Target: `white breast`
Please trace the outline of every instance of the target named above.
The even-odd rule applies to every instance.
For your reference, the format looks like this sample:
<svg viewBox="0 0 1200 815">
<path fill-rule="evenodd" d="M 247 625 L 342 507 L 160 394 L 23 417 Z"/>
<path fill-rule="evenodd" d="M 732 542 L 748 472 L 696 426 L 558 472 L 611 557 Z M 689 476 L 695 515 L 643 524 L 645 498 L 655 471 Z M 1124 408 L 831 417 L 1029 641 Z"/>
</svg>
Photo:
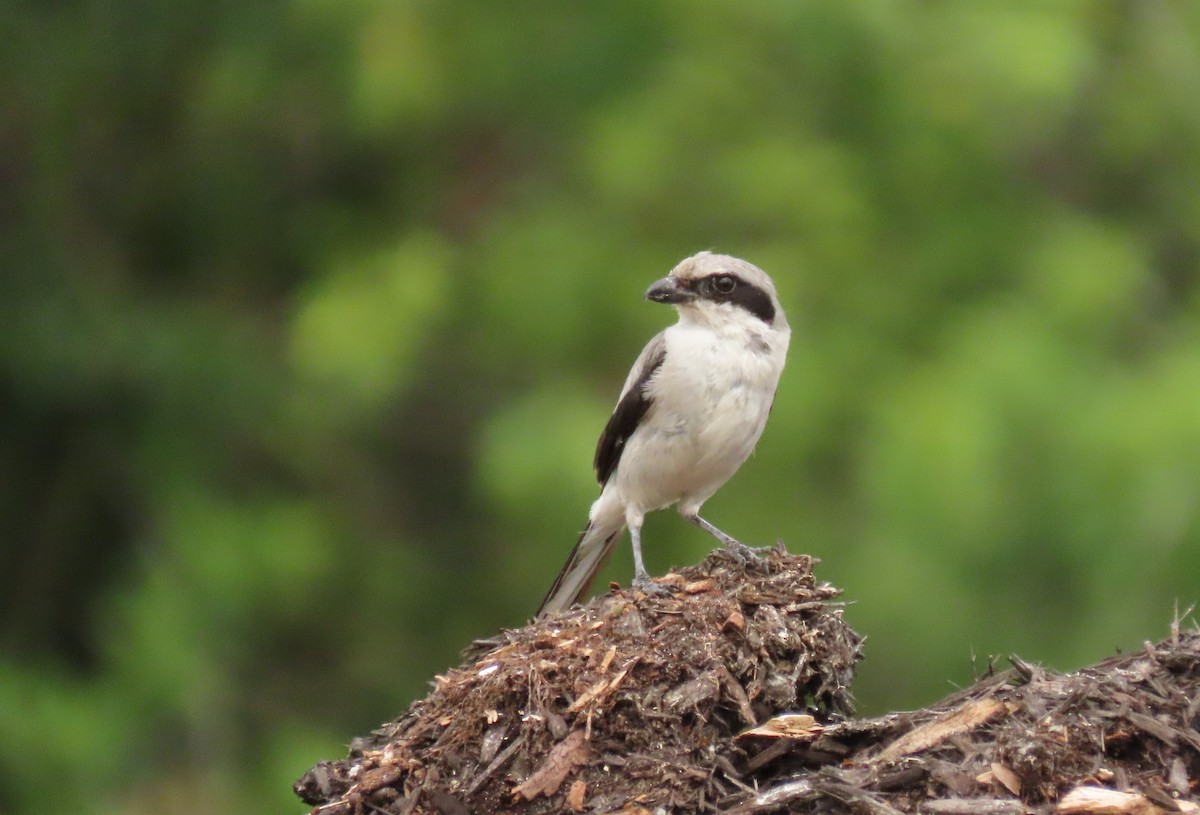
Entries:
<svg viewBox="0 0 1200 815">
<path fill-rule="evenodd" d="M 697 507 L 731 477 L 752 452 L 766 424 L 785 357 L 789 334 L 742 324 L 717 332 L 710 327 L 680 322 L 665 332 L 666 359 L 649 386 L 653 402 L 641 425 L 629 439 L 616 474 L 617 488 L 625 502 L 648 512 L 680 501 Z"/>
</svg>

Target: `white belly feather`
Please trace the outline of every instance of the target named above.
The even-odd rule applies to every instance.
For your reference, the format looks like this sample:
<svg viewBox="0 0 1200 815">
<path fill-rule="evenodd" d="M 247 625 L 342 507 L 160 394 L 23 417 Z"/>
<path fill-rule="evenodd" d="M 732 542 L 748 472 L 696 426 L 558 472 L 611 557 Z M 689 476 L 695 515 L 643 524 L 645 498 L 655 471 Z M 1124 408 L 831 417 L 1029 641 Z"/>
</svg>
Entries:
<svg viewBox="0 0 1200 815">
<path fill-rule="evenodd" d="M 694 511 L 736 472 L 754 450 L 770 411 L 786 351 L 787 336 L 771 345 L 761 333 L 742 330 L 719 334 L 708 328 L 678 324 L 666 333 L 666 361 L 654 377 L 649 392 L 653 400 L 647 415 L 628 441 L 614 477 L 617 502 L 640 514 L 681 502 L 684 508 Z"/>
</svg>

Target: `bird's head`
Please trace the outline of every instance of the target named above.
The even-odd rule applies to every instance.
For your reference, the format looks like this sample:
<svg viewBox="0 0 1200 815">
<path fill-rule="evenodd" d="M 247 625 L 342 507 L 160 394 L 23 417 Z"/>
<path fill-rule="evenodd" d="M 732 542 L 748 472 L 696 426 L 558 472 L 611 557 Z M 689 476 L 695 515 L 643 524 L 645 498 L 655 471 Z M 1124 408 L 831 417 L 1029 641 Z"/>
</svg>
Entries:
<svg viewBox="0 0 1200 815">
<path fill-rule="evenodd" d="M 645 293 L 646 300 L 675 305 L 681 314 L 708 323 L 724 321 L 749 322 L 777 329 L 787 329 L 787 323 L 770 276 L 752 264 L 736 257 L 703 251 L 680 262 L 667 277 L 655 282 Z"/>
</svg>

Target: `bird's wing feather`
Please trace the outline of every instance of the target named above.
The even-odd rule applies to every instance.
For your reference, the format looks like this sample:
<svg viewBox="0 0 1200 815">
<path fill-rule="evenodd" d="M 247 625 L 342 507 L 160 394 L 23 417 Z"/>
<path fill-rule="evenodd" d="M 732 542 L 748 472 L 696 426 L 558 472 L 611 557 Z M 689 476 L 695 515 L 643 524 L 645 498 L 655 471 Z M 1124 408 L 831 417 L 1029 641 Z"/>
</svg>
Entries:
<svg viewBox="0 0 1200 815">
<path fill-rule="evenodd" d="M 652 398 L 648 392 L 647 385 L 664 362 L 666 354 L 665 330 L 652 338 L 636 360 L 625 383 L 618 403 L 599 438 L 594 460 L 594 466 L 599 482 L 604 486 L 617 467 L 626 442 L 636 429 L 652 404 Z"/>
</svg>

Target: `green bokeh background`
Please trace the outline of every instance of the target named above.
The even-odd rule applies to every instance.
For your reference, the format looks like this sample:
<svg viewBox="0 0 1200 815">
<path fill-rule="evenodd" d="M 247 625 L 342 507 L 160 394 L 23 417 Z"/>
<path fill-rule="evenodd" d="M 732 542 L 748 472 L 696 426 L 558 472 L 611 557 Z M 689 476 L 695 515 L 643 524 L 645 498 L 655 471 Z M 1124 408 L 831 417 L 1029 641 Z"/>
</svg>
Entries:
<svg viewBox="0 0 1200 815">
<path fill-rule="evenodd" d="M 0 64 L 0 813 L 303 812 L 288 788 L 316 760 L 341 756 L 349 739 L 400 712 L 470 639 L 524 621 L 561 565 L 597 491 L 589 466 L 594 442 L 639 347 L 674 316 L 639 297 L 681 257 L 706 247 L 747 257 L 773 275 L 795 330 L 772 420 L 755 457 L 706 507 L 710 519 L 752 545 L 783 541 L 824 560 L 818 575 L 845 588 L 850 622 L 869 638 L 856 692 L 865 713 L 929 703 L 1009 651 L 1067 670 L 1165 634 L 1174 609 L 1200 597 L 1200 4 L 1180 2 L 814 0 L 604 3 L 279 0 L 249 3 L 11 1 L 0 6 L 6 57 Z M 650 570 L 699 561 L 712 542 L 671 513 L 657 514 L 645 529 Z M 632 566 L 624 544 L 605 576 L 627 582 Z"/>
</svg>

